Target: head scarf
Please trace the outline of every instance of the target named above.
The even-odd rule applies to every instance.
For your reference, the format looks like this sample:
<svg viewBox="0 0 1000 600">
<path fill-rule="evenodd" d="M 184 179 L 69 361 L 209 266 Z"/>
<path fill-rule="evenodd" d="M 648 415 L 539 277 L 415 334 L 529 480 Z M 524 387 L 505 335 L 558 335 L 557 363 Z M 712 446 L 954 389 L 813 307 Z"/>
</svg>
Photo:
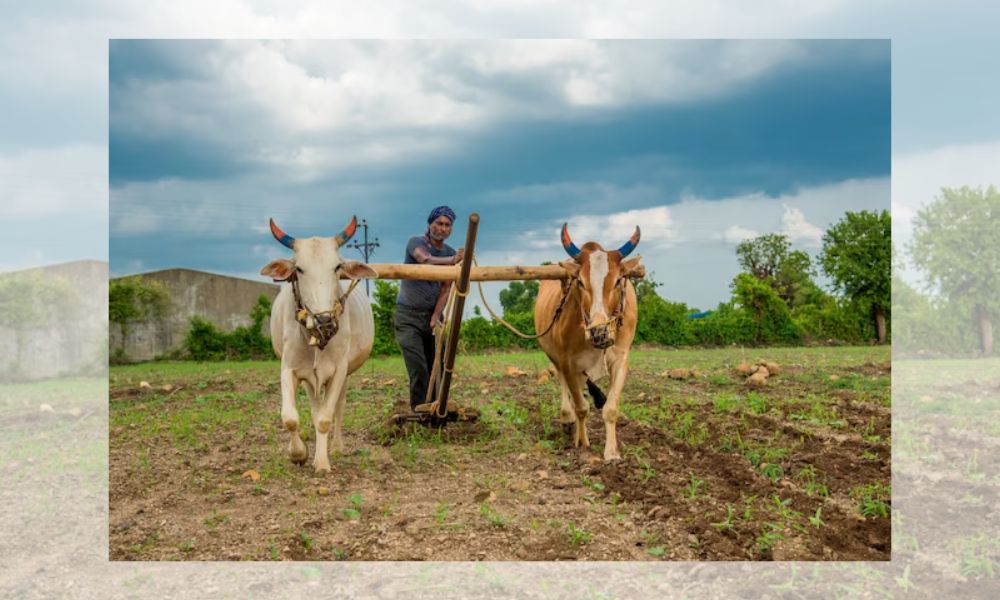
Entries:
<svg viewBox="0 0 1000 600">
<path fill-rule="evenodd" d="M 453 224 L 456 219 L 456 214 L 450 207 L 442 205 L 435 208 L 431 211 L 426 222 L 429 224 L 435 221 L 439 217 L 443 215 L 450 219 Z"/>
</svg>

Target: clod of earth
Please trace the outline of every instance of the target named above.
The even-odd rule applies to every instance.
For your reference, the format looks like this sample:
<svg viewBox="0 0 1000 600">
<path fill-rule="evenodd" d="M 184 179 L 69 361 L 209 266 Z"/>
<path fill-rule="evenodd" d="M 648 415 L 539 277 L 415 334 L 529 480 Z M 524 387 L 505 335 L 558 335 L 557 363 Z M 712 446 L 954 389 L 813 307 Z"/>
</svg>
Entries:
<svg viewBox="0 0 1000 600">
<path fill-rule="evenodd" d="M 151 390 L 151 386 L 149 382 L 147 381 L 141 381 L 139 385 L 139 388 L 144 391 Z"/>
<path fill-rule="evenodd" d="M 496 499 L 496 493 L 490 490 L 485 490 L 480 492 L 475 495 L 474 500 L 476 503 L 491 502 Z"/>
<path fill-rule="evenodd" d="M 660 375 L 665 375 L 672 379 L 676 379 L 680 380 L 689 378 L 693 375 L 692 371 L 688 369 L 678 368 L 665 371 Z"/>
<path fill-rule="evenodd" d="M 736 368 L 737 371 L 742 374 L 747 374 L 751 373 L 751 365 L 745 362 L 741 362 Z"/>
<path fill-rule="evenodd" d="M 753 387 L 762 387 L 765 383 L 769 375 L 767 368 L 759 365 L 758 368 L 754 370 L 753 374 L 746 380 L 746 384 Z"/>
<path fill-rule="evenodd" d="M 172 391 L 173 391 L 174 387 L 172 384 L 166 384 L 162 386 L 161 390 L 168 393 Z"/>
<path fill-rule="evenodd" d="M 506 375 L 512 377 L 517 377 L 526 376 L 528 373 L 515 366 L 511 365 L 506 368 Z"/>
<path fill-rule="evenodd" d="M 547 369 L 543 369 L 538 374 L 536 382 L 539 384 L 543 384 L 549 381 L 551 377 Z"/>
<path fill-rule="evenodd" d="M 248 478 L 254 481 L 258 481 L 261 477 L 257 471 L 253 470 L 247 470 L 240 476 L 243 478 Z"/>
<path fill-rule="evenodd" d="M 55 412 L 52 406 L 48 404 L 41 404 L 39 407 L 40 412 L 54 413 Z"/>
<path fill-rule="evenodd" d="M 780 367 L 777 363 L 766 361 L 766 362 L 759 363 L 766 367 L 769 372 L 771 376 L 778 375 L 780 371 Z"/>
</svg>

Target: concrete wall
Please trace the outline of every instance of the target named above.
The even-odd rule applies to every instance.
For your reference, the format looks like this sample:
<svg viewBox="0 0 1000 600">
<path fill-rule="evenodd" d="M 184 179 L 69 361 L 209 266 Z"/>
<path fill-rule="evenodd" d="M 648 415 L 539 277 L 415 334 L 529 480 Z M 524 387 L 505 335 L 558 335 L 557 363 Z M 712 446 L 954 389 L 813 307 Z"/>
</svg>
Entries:
<svg viewBox="0 0 1000 600">
<path fill-rule="evenodd" d="M 141 274 L 143 278 L 160 282 L 166 287 L 171 299 L 171 306 L 166 317 L 160 321 L 146 324 L 132 324 L 124 347 L 126 356 L 130 361 L 149 360 L 173 350 L 181 349 L 190 325 L 191 317 L 198 316 L 212 323 L 223 331 L 231 331 L 237 327 L 251 324 L 250 312 L 261 294 L 273 301 L 280 289 L 277 285 L 187 269 L 171 269 Z M 112 323 L 109 342 L 112 353 L 121 343 L 121 334 L 117 325 Z"/>
<path fill-rule="evenodd" d="M 8 318 L 21 311 L 14 308 L 17 303 L 27 300 L 32 303 L 31 316 L 27 321 L 0 320 L 0 381 L 45 379 L 70 374 L 100 374 L 106 372 L 107 360 L 108 262 L 85 260 L 0 274 L 0 282 L 9 295 L 0 299 L 0 309 Z M 61 280 L 68 285 L 70 297 L 61 299 L 49 298 L 33 289 L 32 280 Z"/>
</svg>

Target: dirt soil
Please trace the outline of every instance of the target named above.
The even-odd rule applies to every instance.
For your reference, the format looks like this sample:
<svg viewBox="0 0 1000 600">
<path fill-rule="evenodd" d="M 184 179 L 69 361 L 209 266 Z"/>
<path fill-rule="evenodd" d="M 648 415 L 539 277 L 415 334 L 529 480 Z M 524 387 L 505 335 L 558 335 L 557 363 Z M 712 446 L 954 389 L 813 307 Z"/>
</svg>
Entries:
<svg viewBox="0 0 1000 600">
<path fill-rule="evenodd" d="M 280 425 L 273 369 L 237 378 L 224 372 L 191 378 L 150 372 L 151 390 L 138 388 L 135 377 L 111 377 L 109 558 L 128 560 L 890 560 L 890 521 L 887 516 L 861 515 L 857 487 L 890 483 L 890 408 L 850 389 L 826 389 L 826 376 L 808 378 L 791 370 L 754 394 L 768 403 L 768 410 L 720 409 L 713 401 L 721 395 L 746 396 L 740 375 L 722 367 L 683 381 L 668 381 L 651 372 L 634 372 L 626 389 L 628 409 L 617 425 L 623 461 L 603 462 L 604 424 L 595 411 L 588 420 L 592 449 L 569 449 L 554 415 L 559 396 L 553 383 L 538 384 L 533 376 L 507 379 L 485 374 L 462 380 L 456 401 L 484 412 L 479 423 L 450 424 L 441 430 L 411 424 L 397 430 L 369 421 L 347 419 L 345 454 L 333 453 L 333 473 L 315 474 L 310 464 L 292 465 L 285 454 L 288 437 Z M 373 412 L 380 422 L 393 410 L 365 408 L 369 398 L 401 396 L 405 383 L 375 377 L 350 381 L 349 410 Z M 841 422 L 837 427 L 792 416 L 818 395 Z M 889 377 L 888 363 L 832 371 L 869 380 Z M 479 391 L 504 385 L 503 401 Z M 753 461 L 755 447 L 782 451 Z M 196 412 L 204 404 L 213 402 L 218 412 Z"/>
</svg>

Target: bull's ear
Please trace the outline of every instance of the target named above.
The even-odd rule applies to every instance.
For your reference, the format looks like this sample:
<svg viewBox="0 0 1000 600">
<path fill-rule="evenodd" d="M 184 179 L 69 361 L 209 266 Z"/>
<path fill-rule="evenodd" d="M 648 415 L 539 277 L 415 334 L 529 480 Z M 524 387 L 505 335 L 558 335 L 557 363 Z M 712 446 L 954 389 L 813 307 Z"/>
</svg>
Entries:
<svg viewBox="0 0 1000 600">
<path fill-rule="evenodd" d="M 641 262 L 641 257 L 637 257 L 623 262 L 621 266 L 624 276 L 632 278 L 644 278 L 645 274 L 645 269 Z"/>
<path fill-rule="evenodd" d="M 272 261 L 260 270 L 260 274 L 271 278 L 276 281 L 286 281 L 292 278 L 295 273 L 295 267 L 293 261 L 288 259 L 277 259 Z"/>
<path fill-rule="evenodd" d="M 576 277 L 578 276 L 581 269 L 582 265 L 573 259 L 569 259 L 558 262 L 558 264 L 564 268 L 571 276 Z"/>
<path fill-rule="evenodd" d="M 373 279 L 378 278 L 378 273 L 368 265 L 359 261 L 351 260 L 347 260 L 342 263 L 341 273 L 351 279 Z"/>
</svg>

